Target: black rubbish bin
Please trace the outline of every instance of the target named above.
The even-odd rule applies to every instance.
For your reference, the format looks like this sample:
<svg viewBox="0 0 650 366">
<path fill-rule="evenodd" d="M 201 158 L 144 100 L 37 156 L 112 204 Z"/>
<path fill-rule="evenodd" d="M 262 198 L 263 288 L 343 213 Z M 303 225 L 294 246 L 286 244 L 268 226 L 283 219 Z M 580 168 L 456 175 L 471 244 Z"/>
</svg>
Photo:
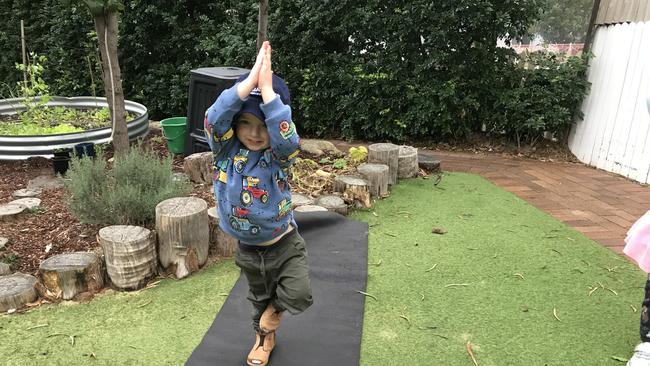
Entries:
<svg viewBox="0 0 650 366">
<path fill-rule="evenodd" d="M 233 85 L 239 76 L 250 71 L 247 69 L 232 67 L 213 67 L 209 68 L 201 68 L 190 71 L 190 77 L 188 99 L 187 117 L 188 131 L 185 146 L 185 154 L 188 155 L 198 152 L 209 151 L 210 149 L 204 134 L 204 129 L 203 122 L 206 109 L 212 105 L 222 91 Z"/>
</svg>

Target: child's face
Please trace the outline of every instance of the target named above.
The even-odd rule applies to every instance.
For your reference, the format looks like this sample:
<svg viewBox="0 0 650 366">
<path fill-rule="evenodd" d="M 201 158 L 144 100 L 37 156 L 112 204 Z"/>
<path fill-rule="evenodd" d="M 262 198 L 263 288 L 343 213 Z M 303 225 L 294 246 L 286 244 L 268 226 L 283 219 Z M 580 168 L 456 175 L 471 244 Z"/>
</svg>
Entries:
<svg viewBox="0 0 650 366">
<path fill-rule="evenodd" d="M 248 113 L 244 113 L 237 119 L 235 129 L 237 138 L 242 142 L 247 149 L 254 151 L 265 149 L 270 146 L 270 138 L 265 124 L 258 118 L 252 114 Z"/>
</svg>

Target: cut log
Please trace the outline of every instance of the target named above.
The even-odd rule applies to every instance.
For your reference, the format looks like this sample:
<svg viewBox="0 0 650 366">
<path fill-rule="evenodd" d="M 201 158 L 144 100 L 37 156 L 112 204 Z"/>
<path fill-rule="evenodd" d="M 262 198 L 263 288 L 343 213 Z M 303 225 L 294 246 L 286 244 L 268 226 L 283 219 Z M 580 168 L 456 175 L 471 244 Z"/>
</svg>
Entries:
<svg viewBox="0 0 650 366">
<path fill-rule="evenodd" d="M 9 243 L 9 239 L 4 237 L 0 237 L 0 250 L 4 249 L 7 244 Z"/>
<path fill-rule="evenodd" d="M 138 289 L 145 285 L 148 279 L 157 273 L 157 267 L 155 237 L 155 233 L 143 227 L 126 225 L 115 225 L 100 229 L 97 239 L 103 250 L 108 276 L 112 282 L 117 288 L 127 290 Z"/>
<path fill-rule="evenodd" d="M 3 262 L 0 262 L 0 276 L 5 276 L 11 274 L 11 269 L 9 265 Z"/>
<path fill-rule="evenodd" d="M 156 206 L 156 230 L 158 234 L 159 254 L 160 262 L 164 269 L 173 266 L 171 269 L 177 278 L 183 278 L 196 271 L 206 262 L 209 249 L 209 229 L 207 209 L 207 203 L 202 199 L 195 197 L 178 197 L 163 201 Z"/>
<path fill-rule="evenodd" d="M 318 198 L 315 203 L 317 206 L 321 206 L 325 208 L 329 211 L 336 212 L 342 215 L 347 215 L 348 209 L 347 205 L 344 200 L 340 197 L 332 195 L 325 195 Z"/>
<path fill-rule="evenodd" d="M 294 211 L 297 212 L 324 212 L 328 211 L 327 209 L 321 206 L 313 205 L 305 205 L 297 207 Z"/>
<path fill-rule="evenodd" d="M 184 160 L 184 171 L 192 182 L 199 183 L 212 183 L 212 152 L 203 152 L 189 155 Z"/>
<path fill-rule="evenodd" d="M 0 276 L 0 311 L 4 312 L 11 309 L 19 309 L 23 307 L 28 303 L 35 301 L 38 295 L 35 286 L 38 280 L 33 276 L 20 273 L 16 273 L 12 275 L 4 276 Z"/>
<path fill-rule="evenodd" d="M 22 198 L 9 202 L 9 204 L 17 204 L 22 205 L 27 207 L 27 209 L 33 209 L 40 206 L 41 202 L 41 199 L 37 198 Z"/>
<path fill-rule="evenodd" d="M 336 176 L 333 183 L 333 188 L 335 192 L 341 192 L 343 199 L 350 203 L 354 204 L 358 208 L 371 208 L 370 193 L 370 184 L 365 180 L 358 177 L 346 175 Z"/>
<path fill-rule="evenodd" d="M 307 205 L 313 205 L 314 203 L 314 199 L 310 197 L 300 194 L 296 193 L 292 193 L 292 200 L 291 198 L 292 206 L 293 210 L 297 207 Z"/>
<path fill-rule="evenodd" d="M 12 196 L 17 199 L 24 198 L 35 197 L 41 194 L 43 190 L 39 189 L 20 189 L 18 190 L 13 192 Z"/>
<path fill-rule="evenodd" d="M 101 261 L 98 256 L 92 253 L 84 252 L 75 252 L 52 256 L 41 263 L 38 274 L 41 282 L 45 287 L 49 296 L 53 298 L 60 298 L 67 300 L 74 298 L 78 293 L 89 291 L 96 291 L 100 289 L 104 286 L 103 266 Z"/>
<path fill-rule="evenodd" d="M 370 192 L 373 197 L 384 197 L 389 195 L 388 186 L 390 178 L 389 167 L 383 164 L 378 164 L 364 163 L 357 167 L 358 172 L 367 180 L 370 185 Z"/>
<path fill-rule="evenodd" d="M 389 168 L 389 185 L 393 185 L 397 184 L 399 156 L 399 146 L 391 143 L 378 143 L 369 145 L 368 150 L 368 163 L 377 163 L 387 165 Z"/>
<path fill-rule="evenodd" d="M 418 159 L 418 161 L 419 167 L 429 173 L 435 173 L 440 171 L 440 169 L 441 161 L 434 157 L 429 155 L 419 154 Z"/>
<path fill-rule="evenodd" d="M 4 204 L 0 206 L 0 222 L 5 221 L 12 221 L 18 218 L 27 208 L 26 206 L 18 204 Z"/>
<path fill-rule="evenodd" d="M 209 241 L 210 251 L 218 256 L 227 257 L 233 256 L 239 242 L 220 228 L 220 221 L 216 207 L 212 207 L 208 209 L 209 225 Z"/>
<path fill-rule="evenodd" d="M 398 178 L 409 178 L 417 176 L 419 171 L 418 158 L 418 152 L 417 148 L 410 146 L 399 146 L 398 171 Z"/>
</svg>

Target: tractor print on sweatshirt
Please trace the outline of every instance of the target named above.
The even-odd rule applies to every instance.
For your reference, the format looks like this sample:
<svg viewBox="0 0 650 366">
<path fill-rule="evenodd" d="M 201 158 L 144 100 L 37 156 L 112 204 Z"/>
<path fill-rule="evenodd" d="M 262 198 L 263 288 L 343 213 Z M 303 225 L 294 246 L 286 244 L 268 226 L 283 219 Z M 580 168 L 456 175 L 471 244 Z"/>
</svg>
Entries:
<svg viewBox="0 0 650 366">
<path fill-rule="evenodd" d="M 291 200 L 283 199 L 278 205 L 278 214 L 275 221 L 279 221 L 288 214 L 291 210 L 292 203 Z"/>
<path fill-rule="evenodd" d="M 244 217 L 250 213 L 250 211 L 244 208 L 233 206 L 232 209 L 232 214 L 229 219 L 229 223 L 232 229 L 239 232 L 245 231 L 249 231 L 251 234 L 256 235 L 260 232 L 260 227 L 257 225 L 251 223 L 248 218 Z"/>
<path fill-rule="evenodd" d="M 248 156 L 249 150 L 245 149 L 240 149 L 238 154 L 234 156 L 233 163 L 235 171 L 240 174 L 243 172 L 247 162 L 248 162 Z"/>
<path fill-rule="evenodd" d="M 254 198 L 260 200 L 264 204 L 268 203 L 269 196 L 267 191 L 262 189 L 258 187 L 259 183 L 259 178 L 249 176 L 242 179 L 242 189 L 240 197 L 241 201 L 244 206 L 248 206 L 252 204 Z"/>
<path fill-rule="evenodd" d="M 229 159 L 226 159 L 218 161 L 213 165 L 213 179 L 214 181 L 218 181 L 223 183 L 227 183 L 227 173 L 226 173 L 228 165 Z"/>
</svg>

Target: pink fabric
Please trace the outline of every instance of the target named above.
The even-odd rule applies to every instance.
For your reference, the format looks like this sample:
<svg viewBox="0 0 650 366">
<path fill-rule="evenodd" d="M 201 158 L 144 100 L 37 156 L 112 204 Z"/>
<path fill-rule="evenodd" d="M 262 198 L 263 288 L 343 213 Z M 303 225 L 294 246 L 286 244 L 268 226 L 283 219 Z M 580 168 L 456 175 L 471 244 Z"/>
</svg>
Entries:
<svg viewBox="0 0 650 366">
<path fill-rule="evenodd" d="M 623 250 L 624 253 L 636 262 L 641 269 L 647 273 L 650 273 L 650 211 L 648 211 L 632 225 L 628 232 L 625 240 L 626 244 Z"/>
</svg>

